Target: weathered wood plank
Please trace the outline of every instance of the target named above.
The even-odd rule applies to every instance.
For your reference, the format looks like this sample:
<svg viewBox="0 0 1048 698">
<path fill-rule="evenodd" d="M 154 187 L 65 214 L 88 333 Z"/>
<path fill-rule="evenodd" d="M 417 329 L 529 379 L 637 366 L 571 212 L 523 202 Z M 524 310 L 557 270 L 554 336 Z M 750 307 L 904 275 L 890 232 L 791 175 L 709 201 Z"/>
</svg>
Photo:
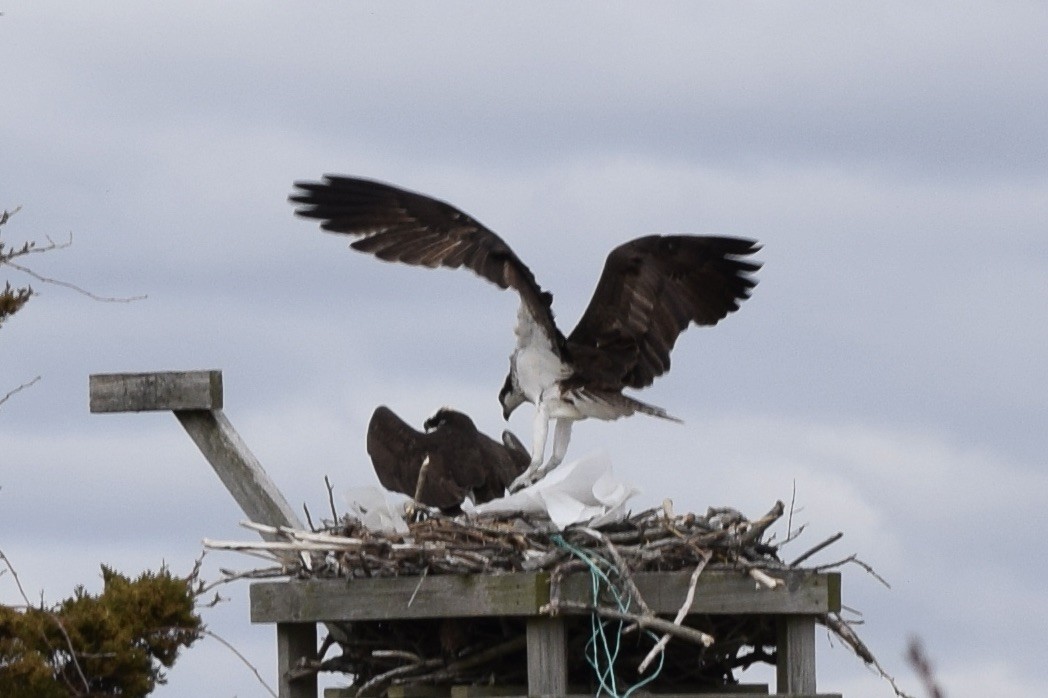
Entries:
<svg viewBox="0 0 1048 698">
<path fill-rule="evenodd" d="M 549 600 L 548 576 L 544 573 L 517 573 L 496 575 L 438 575 L 381 579 L 277 581 L 255 583 L 251 588 L 253 622 L 304 621 L 339 621 L 439 617 L 473 617 L 499 615 L 536 615 L 539 608 Z M 774 590 L 758 589 L 750 579 L 739 573 L 726 571 L 707 571 L 700 579 L 692 609 L 693 614 L 820 614 L 831 610 L 832 574 L 790 573 L 782 576 L 788 581 L 786 587 Z M 637 573 L 634 578 L 641 593 L 655 613 L 672 614 L 678 610 L 685 596 L 690 573 Z M 562 582 L 560 593 L 562 599 L 588 603 L 590 592 L 588 575 L 573 575 Z"/>
<path fill-rule="evenodd" d="M 522 573 L 503 575 L 433 575 L 422 577 L 344 580 L 307 580 L 288 582 L 258 582 L 250 586 L 252 622 L 366 620 L 537 615 L 540 606 L 548 601 L 548 575 L 544 573 Z"/>
<path fill-rule="evenodd" d="M 317 678 L 315 673 L 293 680 L 289 676 L 289 671 L 297 665 L 300 659 L 313 660 L 317 658 L 317 631 L 314 623 L 278 623 L 277 628 L 277 646 L 278 694 L 279 698 L 317 698 Z"/>
<path fill-rule="evenodd" d="M 691 614 L 737 614 L 824 613 L 840 609 L 840 592 L 839 573 L 816 574 L 800 571 L 777 572 L 772 575 L 784 579 L 786 586 L 775 589 L 758 588 L 752 579 L 740 573 L 709 570 L 699 577 Z M 683 605 L 690 582 L 690 572 L 636 573 L 632 575 L 643 599 L 655 613 L 674 614 Z M 587 603 L 591 597 L 591 583 L 588 575 L 573 575 L 562 582 L 560 597 Z"/>
<path fill-rule="evenodd" d="M 94 413 L 196 409 L 207 410 L 222 409 L 223 403 L 222 371 L 205 371 L 99 374 L 89 375 L 90 411 Z"/>
<path fill-rule="evenodd" d="M 565 625 L 562 617 L 534 617 L 528 619 L 526 627 L 528 696 L 564 696 L 567 692 L 567 678 L 568 674 Z"/>
<path fill-rule="evenodd" d="M 815 617 L 808 615 L 786 615 L 778 619 L 777 666 L 777 691 L 786 694 L 816 694 L 816 678 Z"/>
<path fill-rule="evenodd" d="M 222 412 L 203 410 L 177 410 L 175 415 L 204 455 L 246 516 L 254 522 L 278 526 L 304 527 L 301 522 L 281 493 Z M 270 540 L 274 537 L 262 535 Z"/>
</svg>

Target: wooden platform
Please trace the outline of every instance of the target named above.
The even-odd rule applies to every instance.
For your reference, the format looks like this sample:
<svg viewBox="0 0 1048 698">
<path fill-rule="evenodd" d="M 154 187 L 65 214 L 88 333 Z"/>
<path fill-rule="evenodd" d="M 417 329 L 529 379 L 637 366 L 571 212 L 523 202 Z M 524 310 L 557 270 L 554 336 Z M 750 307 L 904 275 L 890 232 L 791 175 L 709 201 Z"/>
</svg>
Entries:
<svg viewBox="0 0 1048 698">
<path fill-rule="evenodd" d="M 545 573 L 516 573 L 497 575 L 455 575 L 347 580 L 300 580 L 256 583 L 251 586 L 251 621 L 277 624 L 280 698 L 317 698 L 317 684 L 315 676 L 295 681 L 287 679 L 288 671 L 303 658 L 316 658 L 317 622 L 335 622 L 439 618 L 524 617 L 527 629 L 527 687 L 453 687 L 425 693 L 434 696 L 469 695 L 568 696 L 567 663 L 572 660 L 566 656 L 564 618 L 543 616 L 539 610 L 550 601 L 549 575 Z M 840 577 L 838 573 L 816 574 L 799 571 L 785 574 L 786 586 L 772 590 L 758 587 L 742 573 L 710 570 L 700 577 L 691 613 L 699 615 L 774 615 L 778 628 L 777 694 L 767 694 L 767 687 L 741 687 L 743 693 L 783 696 L 817 696 L 829 698 L 834 694 L 815 694 L 815 617 L 840 609 Z M 640 593 L 654 612 L 673 615 L 680 608 L 687 592 L 690 573 L 639 573 L 634 576 Z M 561 600 L 587 603 L 590 593 L 588 576 L 576 575 L 564 580 L 559 591 Z M 689 696 L 739 695 L 739 691 L 725 689 L 715 694 L 690 692 Z M 352 694 L 329 689 L 326 698 Z"/>
</svg>

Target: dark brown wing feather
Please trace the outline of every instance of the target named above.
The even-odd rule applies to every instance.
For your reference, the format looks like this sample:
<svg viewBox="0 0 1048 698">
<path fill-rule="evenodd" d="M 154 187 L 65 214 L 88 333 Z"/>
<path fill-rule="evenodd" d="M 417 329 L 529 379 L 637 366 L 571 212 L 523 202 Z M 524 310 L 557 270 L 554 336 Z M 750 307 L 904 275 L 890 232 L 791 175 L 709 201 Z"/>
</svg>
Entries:
<svg viewBox="0 0 1048 698">
<path fill-rule="evenodd" d="M 419 500 L 423 504 L 454 511 L 472 491 L 474 501 L 479 504 L 501 496 L 509 485 L 530 463 L 530 455 L 515 437 L 506 444 L 500 443 L 478 431 L 469 416 L 452 410 L 441 410 L 439 418 L 432 420 L 433 432 L 417 432 L 384 405 L 374 411 L 368 428 L 367 449 L 378 477 L 385 488 L 415 497 L 422 460 L 430 458 Z"/>
<path fill-rule="evenodd" d="M 474 488 L 474 500 L 477 505 L 505 495 L 505 491 L 516 478 L 523 473 L 530 463 L 530 454 L 517 438 L 506 430 L 503 435 L 503 443 L 498 442 L 485 435 L 478 432 L 485 465 L 485 475 L 482 483 Z"/>
<path fill-rule="evenodd" d="M 465 213 L 446 203 L 430 197 L 371 180 L 325 174 L 322 182 L 295 182 L 298 191 L 289 197 L 290 201 L 301 205 L 295 210 L 298 216 L 320 220 L 322 230 L 358 237 L 351 245 L 354 249 L 374 255 L 380 259 L 433 268 L 439 266 L 455 268 L 465 266 L 503 289 L 514 288 L 533 315 L 553 337 L 560 338 L 553 320 L 550 295 L 542 291 L 530 270 L 499 236 Z"/>
<path fill-rule="evenodd" d="M 756 282 L 751 276 L 762 265 L 742 259 L 758 251 L 759 245 L 753 241 L 734 238 L 697 236 L 653 236 L 635 239 L 618 247 L 610 253 L 590 303 L 567 342 L 574 363 L 592 366 L 592 370 L 580 379 L 613 391 L 625 387 L 644 388 L 669 369 L 671 351 L 678 337 L 690 324 L 713 325 L 738 308 L 740 302 L 748 298 Z"/>
<path fill-rule="evenodd" d="M 444 508 L 457 507 L 465 498 L 470 489 L 456 480 L 454 465 L 448 463 L 441 452 L 430 448 L 430 435 L 415 430 L 384 405 L 374 411 L 368 428 L 367 450 L 379 480 L 386 489 L 415 497 L 421 465 L 428 454 L 430 460 L 420 498 L 422 504 Z"/>
</svg>

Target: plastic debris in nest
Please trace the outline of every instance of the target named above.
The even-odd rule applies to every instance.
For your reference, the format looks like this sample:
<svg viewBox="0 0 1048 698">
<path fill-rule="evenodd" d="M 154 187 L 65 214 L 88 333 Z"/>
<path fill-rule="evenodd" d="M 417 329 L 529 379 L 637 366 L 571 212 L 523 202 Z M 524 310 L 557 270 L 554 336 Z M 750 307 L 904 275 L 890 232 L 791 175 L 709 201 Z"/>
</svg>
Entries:
<svg viewBox="0 0 1048 698">
<path fill-rule="evenodd" d="M 476 506 L 467 500 L 461 507 L 467 516 L 475 518 L 519 514 L 548 519 L 558 531 L 575 524 L 601 526 L 621 520 L 627 515 L 627 502 L 640 491 L 614 474 L 610 459 L 604 454 L 588 456 L 560 466 L 543 479 L 515 493 Z M 350 515 L 372 532 L 407 535 L 409 531 L 405 510 L 411 501 L 406 497 L 374 487 L 352 488 L 346 494 Z"/>
<path fill-rule="evenodd" d="M 575 524 L 598 527 L 622 520 L 627 514 L 626 503 L 640 491 L 614 474 L 610 460 L 605 453 L 590 456 L 559 466 L 544 478 L 517 492 L 473 507 L 462 507 L 467 513 L 480 515 L 521 513 L 546 516 L 559 531 Z"/>
</svg>

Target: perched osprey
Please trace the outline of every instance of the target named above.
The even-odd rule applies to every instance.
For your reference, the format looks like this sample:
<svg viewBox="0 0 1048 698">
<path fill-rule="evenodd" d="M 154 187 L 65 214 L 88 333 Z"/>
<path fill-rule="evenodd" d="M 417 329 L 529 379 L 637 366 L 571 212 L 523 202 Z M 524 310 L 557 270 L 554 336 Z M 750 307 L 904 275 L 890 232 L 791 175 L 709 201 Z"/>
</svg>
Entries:
<svg viewBox="0 0 1048 698">
<path fill-rule="evenodd" d="M 425 432 L 416 431 L 384 405 L 374 411 L 368 427 L 367 449 L 380 482 L 385 488 L 412 496 L 418 503 L 437 507 L 447 512 L 457 511 L 467 496 L 478 504 L 500 497 L 511 482 L 525 470 L 531 460 L 527 450 L 511 432 L 504 431 L 502 444 L 481 433 L 467 415 L 447 408 L 440 409 L 424 423 Z"/>
<path fill-rule="evenodd" d="M 513 484 L 512 490 L 536 480 L 564 459 L 573 421 L 589 418 L 612 420 L 638 412 L 674 420 L 666 411 L 621 393 L 626 388 L 645 388 L 670 368 L 670 352 L 679 334 L 691 324 L 713 325 L 740 306 L 757 283 L 751 276 L 761 265 L 744 259 L 759 249 L 757 242 L 737 238 L 681 235 L 640 237 L 611 250 L 592 298 L 575 329 L 565 338 L 554 322 L 551 295 L 541 289 L 530 270 L 499 236 L 465 213 L 444 202 L 382 183 L 365 179 L 326 175 L 322 182 L 296 182 L 297 191 L 290 198 L 300 216 L 320 220 L 324 230 L 358 237 L 350 246 L 384 260 L 431 267 L 466 267 L 502 288 L 514 288 L 521 300 L 516 329 L 517 344 L 510 358 L 510 370 L 499 396 L 505 419 L 524 401 L 536 404 L 530 466 Z M 556 420 L 551 459 L 543 466 L 549 422 Z"/>
</svg>

